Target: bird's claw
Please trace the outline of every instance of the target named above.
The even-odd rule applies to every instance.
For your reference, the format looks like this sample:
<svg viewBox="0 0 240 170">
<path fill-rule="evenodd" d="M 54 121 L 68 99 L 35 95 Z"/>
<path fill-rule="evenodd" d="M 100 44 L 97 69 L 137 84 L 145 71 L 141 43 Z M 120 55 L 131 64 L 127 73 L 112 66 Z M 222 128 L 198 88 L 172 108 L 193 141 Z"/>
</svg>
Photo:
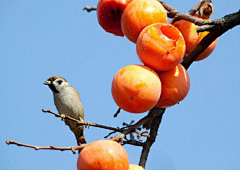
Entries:
<svg viewBox="0 0 240 170">
<path fill-rule="evenodd" d="M 88 130 L 90 126 L 90 122 L 89 121 L 85 121 L 86 125 L 85 124 L 85 128 L 88 128 Z"/>
<path fill-rule="evenodd" d="M 60 114 L 61 118 L 63 119 L 67 116 L 65 114 Z"/>
<path fill-rule="evenodd" d="M 60 116 L 62 120 L 63 121 L 64 121 L 66 125 L 68 125 L 66 121 L 65 122 L 66 115 L 64 114 L 60 114 Z"/>
</svg>

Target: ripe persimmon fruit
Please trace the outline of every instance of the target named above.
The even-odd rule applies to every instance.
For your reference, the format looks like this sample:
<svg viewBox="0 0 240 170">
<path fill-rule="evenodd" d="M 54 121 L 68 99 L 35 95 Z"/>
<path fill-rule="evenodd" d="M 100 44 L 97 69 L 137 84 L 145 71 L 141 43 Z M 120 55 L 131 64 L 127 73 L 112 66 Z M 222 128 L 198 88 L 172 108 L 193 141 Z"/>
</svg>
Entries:
<svg viewBox="0 0 240 170">
<path fill-rule="evenodd" d="M 161 22 L 166 23 L 167 21 L 167 15 L 166 11 L 162 5 L 161 4 L 161 3 L 156 0 L 132 0 L 127 6 L 124 11 L 121 18 L 121 27 L 124 34 L 129 40 L 135 43 L 136 43 L 138 36 L 143 29 L 147 26 L 157 22 Z"/>
<path fill-rule="evenodd" d="M 164 23 L 156 23 L 148 26 L 143 29 L 138 38 L 137 41 L 136 45 L 137 53 L 141 61 L 146 65 L 155 70 L 160 71 L 164 71 L 172 69 L 180 63 L 184 56 L 186 47 L 184 39 L 181 33 L 177 28 L 170 24 Z"/>
<path fill-rule="evenodd" d="M 110 140 L 98 140 L 89 144 L 85 147 L 84 147 L 80 153 L 78 158 L 77 165 L 78 170 L 128 170 L 129 168 L 129 161 L 128 156 L 124 148 L 118 143 L 114 141 Z"/>
<path fill-rule="evenodd" d="M 114 100 L 119 107 L 126 111 L 133 113 L 140 113 L 145 112 L 151 109 L 155 106 L 159 99 L 161 92 L 161 82 L 156 72 L 148 67 L 147 66 L 137 65 L 129 65 L 131 66 L 126 66 L 119 70 L 115 75 L 112 82 L 112 95 Z"/>
<path fill-rule="evenodd" d="M 206 31 L 204 32 L 197 33 L 196 28 L 198 27 L 195 24 L 184 20 L 182 20 L 175 22 L 173 25 L 179 29 L 179 30 L 182 34 L 185 40 L 186 46 L 186 54 L 188 54 L 192 49 L 196 47 L 199 43 L 209 32 Z M 208 57 L 212 52 L 216 46 L 218 39 L 217 39 L 211 43 L 198 57 L 195 61 L 199 61 L 204 59 Z M 201 17 L 197 15 L 192 15 L 197 18 L 202 19 Z M 210 21 L 210 19 L 204 19 L 202 20 L 209 21 Z"/>
<path fill-rule="evenodd" d="M 157 104 L 156 103 L 156 107 L 161 108 L 166 108 L 174 105 L 178 103 L 184 99 L 187 95 L 189 91 L 190 85 L 190 81 L 189 76 L 185 68 L 180 64 L 174 68 L 170 70 L 161 72 L 157 72 L 161 80 L 162 86 L 162 91 L 161 96 Z"/>
<path fill-rule="evenodd" d="M 120 22 L 122 13 L 129 2 L 133 0 L 99 0 L 97 7 L 97 15 L 98 21 L 100 25 L 105 31 L 113 34 L 117 36 L 124 36 L 123 31 L 122 33 Z"/>
</svg>

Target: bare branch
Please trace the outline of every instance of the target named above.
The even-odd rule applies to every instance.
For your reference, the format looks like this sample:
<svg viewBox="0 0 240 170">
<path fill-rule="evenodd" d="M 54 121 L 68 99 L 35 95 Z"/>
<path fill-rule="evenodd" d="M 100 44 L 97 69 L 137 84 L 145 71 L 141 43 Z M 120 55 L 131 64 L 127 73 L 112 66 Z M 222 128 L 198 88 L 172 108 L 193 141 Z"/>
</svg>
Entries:
<svg viewBox="0 0 240 170">
<path fill-rule="evenodd" d="M 158 108 L 154 108 L 152 109 L 151 109 L 148 115 L 144 117 L 134 124 L 126 129 L 124 129 L 124 130 L 121 134 L 116 136 L 113 138 L 112 139 L 119 142 L 120 143 L 122 143 L 124 138 L 125 138 L 126 135 L 132 132 L 136 132 L 137 128 L 141 126 L 153 118 L 154 118 L 160 115 L 162 113 L 158 111 L 163 110 Z"/>
<path fill-rule="evenodd" d="M 18 146 L 28 147 L 30 148 L 34 148 L 36 150 L 59 150 L 61 151 L 70 150 L 74 153 L 72 154 L 76 154 L 76 150 L 78 150 L 83 148 L 88 144 L 83 144 L 80 146 L 63 147 L 47 146 L 38 146 L 30 145 L 22 143 L 16 142 L 13 140 L 9 140 L 11 141 L 7 141 L 5 142 L 9 145 L 14 144 Z"/>
<path fill-rule="evenodd" d="M 121 110 L 120 106 L 114 115 L 114 118 L 117 117 Z"/>
<path fill-rule="evenodd" d="M 224 30 L 228 30 L 238 25 L 240 25 L 240 9 L 239 11 L 228 15 L 226 15 L 222 18 L 216 20 L 204 22 L 202 26 L 197 27 L 197 32 L 210 31 Z"/>
<path fill-rule="evenodd" d="M 177 9 L 174 8 L 163 2 L 159 0 L 158 0 L 169 13 L 168 14 L 169 19 L 170 18 L 174 18 L 177 13 L 179 13 Z"/>
<path fill-rule="evenodd" d="M 137 146 L 144 146 L 144 143 L 134 140 L 135 141 L 131 140 L 126 140 L 128 141 L 123 141 L 122 145 L 126 145 L 127 144 Z"/>
<path fill-rule="evenodd" d="M 78 126 L 84 125 L 87 126 L 91 126 L 105 129 L 112 130 L 116 132 L 123 132 L 123 129 L 117 128 L 112 127 L 98 124 L 94 123 L 91 123 L 87 121 L 83 122 L 85 121 L 81 121 L 73 118 L 69 116 L 65 115 L 62 114 L 62 115 L 55 113 L 50 110 L 46 110 L 42 109 L 42 110 L 45 114 L 46 112 L 49 113 L 50 113 L 56 116 L 57 117 L 66 119 L 71 120 L 77 123 Z"/>
<path fill-rule="evenodd" d="M 152 121 L 150 133 L 150 136 L 144 144 L 141 155 L 139 163 L 140 167 L 141 165 L 144 169 L 145 167 L 148 156 L 149 153 L 152 145 L 155 141 L 156 139 L 159 127 L 162 120 L 162 117 L 166 109 L 153 108 L 150 112 L 155 112 L 158 116 L 153 119 Z"/>
<path fill-rule="evenodd" d="M 199 9 L 200 5 L 201 7 L 202 1 L 202 0 L 198 2 L 191 10 L 186 13 L 187 14 L 192 15 L 196 13 Z"/>
<path fill-rule="evenodd" d="M 240 11 L 236 12 L 238 13 L 231 14 L 224 17 L 222 18 L 227 18 L 222 20 L 226 21 L 225 20 L 227 19 L 228 21 L 226 25 L 226 23 L 222 24 L 225 26 L 221 29 L 216 31 L 211 32 L 201 40 L 199 44 L 191 51 L 185 56 L 181 64 L 182 64 L 187 70 L 190 66 L 203 51 L 216 39 L 230 29 L 238 25 L 240 25 Z"/>
</svg>

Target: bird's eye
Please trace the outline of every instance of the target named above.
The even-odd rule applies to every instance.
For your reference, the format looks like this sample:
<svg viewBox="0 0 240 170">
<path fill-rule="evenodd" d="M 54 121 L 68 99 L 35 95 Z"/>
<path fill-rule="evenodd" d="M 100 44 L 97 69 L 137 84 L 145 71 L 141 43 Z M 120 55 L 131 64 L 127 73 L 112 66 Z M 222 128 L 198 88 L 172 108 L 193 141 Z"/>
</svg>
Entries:
<svg viewBox="0 0 240 170">
<path fill-rule="evenodd" d="M 60 85 L 63 81 L 62 80 L 58 80 L 57 83 Z"/>
</svg>

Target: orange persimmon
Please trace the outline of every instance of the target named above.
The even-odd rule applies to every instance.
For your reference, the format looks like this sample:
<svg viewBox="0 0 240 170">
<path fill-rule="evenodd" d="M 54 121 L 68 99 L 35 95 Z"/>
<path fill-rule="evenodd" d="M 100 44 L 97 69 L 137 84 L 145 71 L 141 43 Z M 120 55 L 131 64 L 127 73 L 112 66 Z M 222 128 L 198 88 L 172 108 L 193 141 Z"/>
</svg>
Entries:
<svg viewBox="0 0 240 170">
<path fill-rule="evenodd" d="M 138 37 L 136 45 L 137 53 L 141 61 L 146 65 L 155 70 L 160 71 L 166 71 L 171 69 L 178 65 L 180 63 L 184 56 L 186 47 L 185 46 L 185 42 L 183 37 L 181 33 L 177 28 L 170 24 L 164 23 L 155 23 L 144 28 Z"/>
<path fill-rule="evenodd" d="M 115 75 L 112 82 L 112 95 L 114 100 L 119 107 L 126 111 L 133 113 L 140 113 L 145 112 L 151 109 L 155 106 L 159 99 L 161 92 L 161 83 L 159 78 L 156 72 L 146 66 L 138 65 L 129 65 L 131 66 L 126 66 L 119 70 Z"/>
<path fill-rule="evenodd" d="M 184 20 L 182 20 L 175 22 L 173 25 L 179 29 L 179 30 L 182 34 L 185 40 L 186 46 L 186 54 L 188 54 L 193 48 L 197 46 L 197 45 L 209 32 L 206 31 L 204 32 L 197 33 L 196 28 L 198 27 L 195 24 Z M 197 61 L 202 60 L 206 58 L 211 54 L 215 47 L 217 43 L 218 39 L 217 39 L 211 43 L 198 57 L 195 61 Z M 202 19 L 200 16 L 194 15 L 193 16 L 197 18 Z M 202 20 L 208 21 L 211 19 L 204 19 Z"/>
<path fill-rule="evenodd" d="M 133 0 L 99 0 L 97 7 L 97 15 L 98 21 L 100 25 L 105 31 L 113 34 L 117 36 L 124 36 L 123 31 L 122 33 L 120 22 L 122 13 L 129 2 Z"/>
<path fill-rule="evenodd" d="M 164 108 L 172 106 L 178 103 L 184 99 L 188 93 L 190 86 L 190 81 L 189 76 L 185 68 L 180 64 L 174 68 L 170 70 L 163 72 L 157 72 L 161 80 L 162 86 L 162 91 L 161 96 L 157 104 L 156 103 L 156 107 L 160 108 Z"/>
<path fill-rule="evenodd" d="M 79 155 L 77 163 L 77 169 L 80 170 L 103 170 L 101 169 L 108 170 L 128 170 L 129 168 L 129 161 L 128 156 L 124 148 L 118 143 L 114 141 L 110 140 L 98 140 L 89 144 L 85 147 L 82 150 Z"/>
<path fill-rule="evenodd" d="M 142 30 L 143 29 L 147 26 L 157 22 L 161 22 L 166 23 L 167 21 L 167 15 L 166 11 L 162 5 L 156 0 L 132 0 L 127 6 L 124 11 L 121 18 L 121 27 L 124 34 L 129 40 L 135 43 L 136 43 L 138 36 Z"/>
</svg>

